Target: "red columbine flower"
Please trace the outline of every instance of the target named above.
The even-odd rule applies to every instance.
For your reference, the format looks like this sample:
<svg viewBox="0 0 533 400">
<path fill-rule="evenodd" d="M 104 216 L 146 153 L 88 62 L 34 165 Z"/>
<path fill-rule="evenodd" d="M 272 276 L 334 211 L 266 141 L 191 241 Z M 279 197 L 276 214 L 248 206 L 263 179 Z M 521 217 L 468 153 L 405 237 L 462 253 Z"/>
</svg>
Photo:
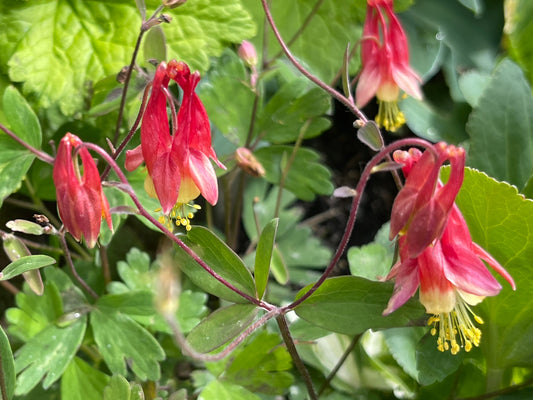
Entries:
<svg viewBox="0 0 533 400">
<path fill-rule="evenodd" d="M 141 146 L 126 153 L 126 168 L 131 171 L 140 165 L 144 159 L 149 174 L 144 186 L 150 194 L 159 199 L 164 214 L 169 214 L 176 205 L 187 204 L 201 193 L 210 204 L 216 204 L 218 197 L 217 177 L 209 158 L 213 159 L 218 166 L 225 168 L 218 160 L 211 144 L 211 135 L 209 121 L 204 106 L 194 91 L 200 79 L 199 72 L 192 73 L 185 63 L 172 60 L 166 65 L 163 61 L 158 67 L 152 85 L 152 91 L 146 107 L 141 127 Z M 176 117 L 171 99 L 172 119 L 172 132 L 170 128 L 167 112 L 167 100 L 171 97 L 168 92 L 169 79 L 176 81 L 183 91 L 182 103 Z"/>
<path fill-rule="evenodd" d="M 400 233 L 399 242 L 400 260 L 393 267 L 386 279 L 395 278 L 395 288 L 384 315 L 390 314 L 407 301 L 420 287 L 419 298 L 428 313 L 432 315 L 427 324 L 433 325 L 431 333 L 436 336 L 438 327 L 438 335 L 437 344 L 440 351 L 451 350 L 452 354 L 456 354 L 462 346 L 467 351 L 480 344 L 481 332 L 472 322 L 471 315 L 477 323 L 483 324 L 482 318 L 473 313 L 470 307 L 479 303 L 487 296 L 493 296 L 499 293 L 501 286 L 488 270 L 482 260 L 486 262 L 508 281 L 515 290 L 514 280 L 501 265 L 488 253 L 472 241 L 467 225 L 454 200 L 462 180 L 464 165 L 464 150 L 440 143 L 436 146 L 440 161 L 437 165 L 435 156 L 428 151 L 422 154 L 417 150 L 395 152 L 394 159 L 398 162 L 404 163 L 403 171 L 407 177 L 406 184 L 399 195 L 405 190 L 411 193 L 409 197 L 413 203 L 412 209 L 409 213 L 410 221 Z M 433 238 L 429 242 L 417 229 L 416 216 L 420 212 L 437 225 L 428 235 Z M 449 181 L 445 186 L 434 177 L 434 169 L 439 167 L 446 157 L 451 157 L 451 172 Z M 425 211 L 439 207 L 427 206 L 432 203 L 445 204 L 434 215 Z M 393 214 L 391 220 L 405 220 L 406 216 Z M 423 179 L 420 165 L 427 169 L 427 179 Z M 420 240 L 424 248 L 419 252 L 419 245 L 413 245 L 413 241 Z M 418 193 L 412 193 L 415 188 L 412 179 L 416 176 Z M 414 236 L 409 237 L 411 229 L 415 229 Z M 452 186 L 446 187 L 453 179 Z M 448 210 L 450 198 L 452 203 Z M 413 253 L 413 246 L 417 249 Z"/>
<path fill-rule="evenodd" d="M 420 77 L 409 67 L 409 52 L 407 39 L 404 31 L 399 21 L 393 11 L 393 0 L 367 0 L 367 12 L 363 30 L 363 40 L 361 46 L 361 55 L 362 69 L 356 91 L 356 103 L 359 108 L 367 104 L 370 99 L 376 95 L 379 103 L 379 111 L 375 121 L 389 131 L 394 131 L 405 123 L 405 119 L 397 104 L 398 97 L 401 89 L 411 96 L 417 99 L 422 99 L 422 94 L 420 88 Z"/>
<path fill-rule="evenodd" d="M 95 163 L 88 150 L 83 146 L 83 142 L 75 135 L 67 133 L 60 142 L 53 170 L 53 177 L 56 188 L 56 195 L 59 213 L 65 227 L 76 240 L 80 241 L 83 235 L 89 249 L 95 246 L 100 230 L 101 221 L 104 217 L 110 229 L 112 229 L 112 224 L 108 201 L 104 195 L 98 170 Z M 73 158 L 72 150 L 80 147 L 77 151 L 82 160 L 83 171 L 82 175 L 78 161 Z"/>
</svg>

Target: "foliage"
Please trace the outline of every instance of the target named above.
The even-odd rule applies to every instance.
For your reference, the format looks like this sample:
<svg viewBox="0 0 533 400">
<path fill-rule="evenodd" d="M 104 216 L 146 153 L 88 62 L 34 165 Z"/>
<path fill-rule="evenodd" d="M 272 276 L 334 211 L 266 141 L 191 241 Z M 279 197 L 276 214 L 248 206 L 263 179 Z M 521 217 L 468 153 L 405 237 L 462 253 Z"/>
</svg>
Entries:
<svg viewBox="0 0 533 400">
<path fill-rule="evenodd" d="M 399 105 L 407 125 L 388 135 L 376 123 L 376 102 L 357 109 L 353 91 L 361 72 L 360 47 L 373 39 L 363 36 L 368 1 L 166 0 L 58 0 L 24 1 L 0 0 L 0 215 L 7 228 L 0 231 L 6 255 L 0 276 L 3 323 L 0 329 L 0 399 L 176 400 L 371 399 L 527 399 L 533 391 L 533 167 L 533 43 L 533 5 L 527 0 L 471 0 L 396 0 L 393 7 L 409 39 L 410 65 L 421 78 L 424 99 L 401 98 Z M 435 149 L 430 142 L 441 141 L 465 148 L 467 165 L 456 201 L 474 242 L 491 254 L 514 279 L 516 290 L 500 277 L 501 292 L 471 306 L 482 334 L 479 347 L 468 349 L 464 342 L 458 354 L 438 351 L 435 325 L 416 294 L 391 314 L 382 315 L 395 291 L 390 272 L 402 257 L 400 240 L 390 237 L 389 210 L 397 189 L 387 177 L 392 175 L 399 187 L 405 180 L 391 157 L 394 149 Z M 145 109 L 157 63 L 180 60 L 202 76 L 192 101 L 180 85 L 170 84 L 168 116 L 175 126 L 171 108 L 195 103 L 186 119 L 200 131 L 210 124 L 213 150 L 226 168 L 216 168 L 218 203 L 209 205 L 199 197 L 164 216 L 150 186 L 155 179 L 145 167 L 125 172 L 124 153 L 140 144 L 140 124 L 155 122 Z M 97 163 L 114 224 L 111 230 L 103 223 L 95 249 L 77 242 L 61 224 L 52 172 L 57 144 L 68 131 L 79 136 Z M 208 166 L 196 153 L 213 158 L 195 136 L 180 144 L 180 156 L 193 158 L 191 169 Z M 257 54 L 245 58 L 238 47 L 247 39 Z M 451 181 L 450 165 L 440 170 L 441 182 Z M 72 157 L 78 180 L 83 176 L 76 151 Z M 197 104 L 203 104 L 210 121 L 198 121 L 203 113 Z M 87 224 L 83 214 L 71 220 Z"/>
</svg>

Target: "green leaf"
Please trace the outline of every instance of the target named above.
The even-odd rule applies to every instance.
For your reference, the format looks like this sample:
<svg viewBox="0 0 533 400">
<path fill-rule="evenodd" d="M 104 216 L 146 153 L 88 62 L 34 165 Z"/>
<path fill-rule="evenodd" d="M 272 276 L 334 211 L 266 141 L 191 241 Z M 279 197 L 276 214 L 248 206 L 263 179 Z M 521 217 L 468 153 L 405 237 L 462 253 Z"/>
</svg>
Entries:
<svg viewBox="0 0 533 400">
<path fill-rule="evenodd" d="M 417 368 L 419 372 L 418 377 L 419 384 L 428 385 L 438 381 L 441 381 L 457 369 L 462 363 L 464 352 L 453 355 L 449 351 L 441 352 L 437 349 L 437 338 L 428 334 L 417 344 L 416 355 Z"/>
<path fill-rule="evenodd" d="M 361 37 L 362 22 L 365 16 L 366 4 L 361 1 L 347 2 L 343 0 L 329 0 L 326 6 L 319 7 L 316 13 L 308 23 L 304 22 L 311 13 L 316 3 L 307 1 L 284 1 L 272 2 L 270 5 L 273 16 L 284 40 L 288 43 L 302 25 L 306 28 L 290 46 L 291 52 L 312 72 L 326 82 L 330 82 L 341 68 L 343 63 L 343 57 L 347 43 L 356 43 Z M 258 27 L 258 35 L 252 40 L 257 49 L 262 49 L 263 35 L 264 12 L 260 3 L 254 0 L 244 0 L 243 2 L 253 15 Z M 270 28 L 266 28 L 269 60 L 280 52 L 280 47 Z M 355 73 L 359 67 L 359 58 L 355 55 L 350 61 L 350 72 Z M 261 57 L 261 51 L 258 52 Z"/>
<path fill-rule="evenodd" d="M 506 1 L 505 18 L 506 16 L 506 31 L 510 46 L 509 51 L 513 57 L 528 75 L 529 83 L 533 82 L 533 71 L 531 67 L 533 63 L 533 47 L 530 39 L 533 32 L 533 4 L 527 0 Z"/>
<path fill-rule="evenodd" d="M 292 366 L 292 359 L 285 346 L 280 346 L 280 340 L 279 335 L 263 331 L 233 353 L 232 358 L 224 373 L 224 377 L 228 380 L 243 386 L 247 389 L 255 393 L 277 394 L 282 395 L 293 382 L 294 378 L 289 371 Z"/>
<path fill-rule="evenodd" d="M 128 381 L 124 377 L 120 375 L 113 375 L 110 380 L 108 384 L 105 388 L 103 394 L 103 400 L 116 400 L 114 399 L 128 400 L 130 399 L 131 391 L 130 385 Z"/>
<path fill-rule="evenodd" d="M 13 231 L 18 232 L 35 235 L 42 235 L 44 232 L 44 228 L 40 225 L 34 222 L 26 220 L 20 219 L 17 219 L 6 222 L 6 226 Z"/>
<path fill-rule="evenodd" d="M 466 168 L 463 186 L 457 198 L 457 203 L 463 214 L 470 230 L 473 240 L 491 254 L 513 277 L 518 288 L 515 293 L 504 280 L 499 295 L 487 298 L 477 308 L 476 312 L 480 311 L 486 324 L 480 326 L 483 333 L 481 345 L 491 365 L 500 368 L 516 365 L 533 365 L 533 324 L 530 317 L 533 313 L 533 305 L 531 301 L 533 294 L 533 270 L 529 268 L 533 254 L 533 201 L 526 199 L 518 193 L 516 188 L 503 182 L 498 182 L 481 172 Z M 447 176 L 449 170 L 444 170 L 443 177 Z"/>
<path fill-rule="evenodd" d="M 0 326 L 0 348 L 1 360 L 2 372 L 3 376 L 2 379 L 6 389 L 7 398 L 3 399 L 1 395 L 2 400 L 12 400 L 15 388 L 15 369 L 14 360 L 10 344 L 7 336 L 2 328 Z"/>
<path fill-rule="evenodd" d="M 421 327 L 410 327 L 408 328 L 394 328 L 383 331 L 386 343 L 392 355 L 396 361 L 409 375 L 415 379 L 417 379 L 420 372 L 417 367 L 416 350 L 417 345 L 428 329 Z M 432 349 L 430 352 L 433 353 Z"/>
<path fill-rule="evenodd" d="M 122 375 L 126 375 L 126 367 L 125 360 L 128 359 L 128 364 L 134 373 L 142 380 L 148 379 L 157 381 L 160 377 L 160 369 L 158 361 L 165 359 L 165 353 L 154 337 L 145 329 L 128 316 L 119 312 L 111 312 L 105 309 L 96 309 L 91 312 L 91 325 L 95 340 L 105 361 L 111 372 Z"/>
<path fill-rule="evenodd" d="M 193 227 L 186 236 L 181 237 L 185 244 L 189 246 L 212 270 L 240 290 L 251 296 L 255 297 L 255 285 L 252 277 L 240 258 L 223 242 L 215 235 L 205 228 L 201 227 Z M 195 284 L 203 289 L 207 292 L 227 300 L 238 303 L 248 302 L 248 301 L 224 285 L 206 271 L 181 248 L 176 247 L 176 259 L 182 270 Z"/>
<path fill-rule="evenodd" d="M 151 290 L 154 285 L 154 278 L 152 273 L 150 270 L 150 258 L 148 254 L 136 248 L 132 248 L 126 255 L 126 261 L 119 261 L 117 264 L 117 269 L 120 277 L 127 287 L 131 290 Z"/>
<path fill-rule="evenodd" d="M 314 199 L 316 194 L 323 195 L 330 195 L 334 188 L 331 182 L 331 174 L 329 170 L 319 162 L 319 155 L 313 150 L 306 148 L 299 148 L 297 151 L 289 171 L 286 177 L 284 187 L 292 192 L 299 198 L 303 200 L 310 201 Z M 261 148 L 254 153 L 259 162 L 262 164 L 266 171 L 265 178 L 268 182 L 279 185 L 282 174 L 282 163 L 283 157 L 287 157 L 291 155 L 293 150 L 293 146 L 277 145 Z"/>
<path fill-rule="evenodd" d="M 10 334 L 26 342 L 43 330 L 52 322 L 61 316 L 62 312 L 62 300 L 58 289 L 56 285 L 50 282 L 45 282 L 43 294 L 42 297 L 36 294 L 27 286 L 15 296 L 17 308 L 9 308 L 6 312 L 6 317 L 9 324 L 8 330 Z"/>
<path fill-rule="evenodd" d="M 234 304 L 227 307 L 218 309 L 200 322 L 189 334 L 187 340 L 190 346 L 200 353 L 207 353 L 218 348 L 235 337 L 243 331 L 251 324 L 255 317 L 258 310 L 256 306 L 249 304 Z"/>
<path fill-rule="evenodd" d="M 453 60 L 456 71 L 467 68 L 478 67 L 483 70 L 491 70 L 495 59 L 500 50 L 501 38 L 501 32 L 503 25 L 503 10 L 501 6 L 494 3 L 494 7 L 487 7 L 481 19 L 456 1 L 444 2 L 437 0 L 417 1 L 405 14 L 419 21 L 438 34 L 438 38 L 452 50 Z"/>
<path fill-rule="evenodd" d="M 33 161 L 35 156 L 3 132 L 0 132 L 0 205 L 6 197 L 18 189 Z M 41 144 L 41 128 L 35 114 L 24 98 L 20 94 L 13 86 L 8 86 L 4 92 L 3 97 L 3 109 L 7 127 L 21 139 L 36 148 L 40 148 Z"/>
<path fill-rule="evenodd" d="M 289 274 L 287 266 L 282 256 L 278 246 L 274 246 L 272 254 L 271 267 L 272 274 L 277 282 L 282 285 L 284 285 L 288 282 L 289 278 Z"/>
<path fill-rule="evenodd" d="M 70 362 L 62 377 L 61 384 L 61 400 L 102 400 L 104 389 L 110 380 L 109 376 L 94 368 L 80 358 L 76 357 Z M 116 397 L 116 399 L 125 399 L 120 397 Z"/>
<path fill-rule="evenodd" d="M 275 238 L 279 219 L 273 219 L 262 231 L 257 247 L 255 259 L 254 274 L 256 287 L 258 298 L 262 298 L 265 291 L 268 279 L 275 241 Z"/>
<path fill-rule="evenodd" d="M 240 386 L 229 382 L 216 380 L 210 383 L 203 389 L 198 398 L 200 400 L 260 400 L 260 397 Z"/>
<path fill-rule="evenodd" d="M 125 293 L 115 294 L 108 294 L 100 297 L 96 303 L 97 307 L 101 309 L 105 309 L 107 313 L 115 310 L 122 313 L 131 315 L 148 316 L 152 315 L 156 312 L 153 305 L 153 297 L 152 292 L 146 291 L 130 291 Z"/>
<path fill-rule="evenodd" d="M 423 317 L 424 312 L 420 304 L 412 299 L 393 313 L 385 317 L 382 314 L 392 293 L 392 285 L 388 283 L 373 282 L 361 278 L 350 276 L 344 276 L 328 279 L 306 300 L 294 309 L 298 316 L 313 324 L 330 330 L 334 332 L 354 335 L 369 329 L 377 330 L 386 328 L 407 326 L 415 320 Z M 296 296 L 297 300 L 312 287 L 309 285 L 300 291 Z"/>
<path fill-rule="evenodd" d="M 220 58 L 213 61 L 213 65 L 206 76 L 201 82 L 199 89 L 199 95 L 205 107 L 211 122 L 222 132 L 224 136 L 237 146 L 243 146 L 247 138 L 255 95 L 248 82 L 249 78 L 243 63 L 233 51 L 226 50 Z"/>
<path fill-rule="evenodd" d="M 372 243 L 358 247 L 353 247 L 349 248 L 347 255 L 351 274 L 371 280 L 380 280 L 380 278 L 386 277 L 391 268 L 394 256 L 394 243 L 388 240 L 389 230 L 389 222 L 381 227 Z"/>
<path fill-rule="evenodd" d="M 466 105 L 462 103 L 453 103 L 452 109 L 446 109 L 441 105 L 435 106 L 427 100 L 420 101 L 409 97 L 401 101 L 400 107 L 405 116 L 408 126 L 416 135 L 433 142 L 444 141 L 452 143 L 459 143 L 468 138 L 464 128 L 467 121 L 470 108 Z"/>
<path fill-rule="evenodd" d="M 15 395 L 22 395 L 27 393 L 36 386 L 44 376 L 43 388 L 47 389 L 62 376 L 81 344 L 85 333 L 87 317 L 83 316 L 74 323 L 65 327 L 59 327 L 55 325 L 49 325 L 30 339 L 25 345 L 16 352 L 15 357 L 15 366 L 18 376 L 15 391 Z"/>
<path fill-rule="evenodd" d="M 129 64 L 134 44 L 139 33 L 141 19 L 134 2 L 126 1 L 87 1 L 47 0 L 35 4 L 26 2 L 14 3 L 4 0 L 0 4 L 0 25 L 4 27 L 0 36 L 0 64 L 7 65 L 10 78 L 16 82 L 24 82 L 24 92 L 37 95 L 40 106 L 47 107 L 53 103 L 58 103 L 63 113 L 70 115 L 83 107 L 85 82 L 95 81 L 117 72 L 125 65 Z M 170 51 L 191 65 L 192 69 L 208 69 L 209 56 L 220 55 L 225 44 L 239 41 L 254 34 L 256 26 L 237 0 L 229 4 L 223 0 L 197 0 L 171 11 L 173 22 L 165 27 L 165 33 Z M 153 0 L 146 3 L 154 9 L 160 4 Z"/>
<path fill-rule="evenodd" d="M 533 172 L 533 99 L 530 88 L 520 68 L 509 60 L 505 58 L 497 67 L 490 82 L 479 100 L 478 105 L 471 114 L 467 127 L 471 140 L 468 156 L 468 161 L 471 166 L 482 170 L 491 176 L 499 180 L 504 180 L 520 188 L 524 186 Z"/>
<path fill-rule="evenodd" d="M 255 131 L 256 135 L 261 135 L 269 142 L 278 144 L 296 141 L 299 136 L 303 135 L 303 138 L 310 138 L 318 135 L 330 127 L 330 121 L 322 117 L 330 108 L 330 98 L 322 89 L 316 88 L 309 89 L 311 83 L 304 77 L 300 77 L 283 84 L 275 93 L 259 114 Z"/>
<path fill-rule="evenodd" d="M 17 260 L 12 262 L 7 266 L 0 272 L 0 280 L 8 280 L 25 272 L 33 270 L 54 264 L 56 261 L 52 257 L 44 255 L 31 255 L 22 257 Z"/>
</svg>

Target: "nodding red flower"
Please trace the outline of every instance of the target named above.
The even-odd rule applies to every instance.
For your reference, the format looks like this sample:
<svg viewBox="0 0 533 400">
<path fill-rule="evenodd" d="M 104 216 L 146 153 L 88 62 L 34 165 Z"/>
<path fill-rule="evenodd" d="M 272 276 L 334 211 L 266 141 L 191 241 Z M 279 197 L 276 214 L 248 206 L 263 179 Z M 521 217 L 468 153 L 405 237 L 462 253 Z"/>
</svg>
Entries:
<svg viewBox="0 0 533 400">
<path fill-rule="evenodd" d="M 405 303 L 419 289 L 419 299 L 431 316 L 427 324 L 432 326 L 431 333 L 436 336 L 438 330 L 437 348 L 441 351 L 449 350 L 455 355 L 462 348 L 469 351 L 480 343 L 481 331 L 472 323 L 471 316 L 482 325 L 482 319 L 473 312 L 470 307 L 482 301 L 484 297 L 497 295 L 502 287 L 487 269 L 483 261 L 487 263 L 509 282 L 514 290 L 516 285 L 506 270 L 487 252 L 472 241 L 466 222 L 454 201 L 463 179 L 464 159 L 464 150 L 440 143 L 435 146 L 438 157 L 428 151 L 423 154 L 416 150 L 394 152 L 394 159 L 404 164 L 403 171 L 407 177 L 406 184 L 400 193 L 407 189 L 409 195 L 404 198 L 398 215 L 394 213 L 390 221 L 396 221 L 395 231 L 400 229 L 399 246 L 400 259 L 393 267 L 386 279 L 395 278 L 394 292 L 384 313 L 389 314 Z M 449 181 L 444 185 L 438 181 L 438 169 L 446 159 L 450 159 L 451 169 Z"/>
<path fill-rule="evenodd" d="M 362 69 L 356 91 L 356 103 L 358 107 L 364 107 L 372 97 L 377 96 L 379 107 L 378 115 L 375 121 L 389 131 L 395 131 L 405 123 L 405 119 L 397 104 L 400 89 L 416 99 L 422 99 L 422 93 L 420 87 L 421 78 L 409 67 L 409 52 L 407 39 L 404 31 L 398 19 L 393 10 L 393 0 L 368 0 L 366 17 L 363 29 L 363 40 L 361 46 L 361 55 Z"/>
<path fill-rule="evenodd" d="M 213 159 L 219 167 L 225 168 L 218 160 L 212 147 L 210 125 L 206 111 L 198 96 L 194 91 L 200 79 L 199 72 L 191 73 L 186 63 L 173 60 L 166 65 L 163 61 L 158 67 L 152 85 L 151 94 L 145 110 L 141 127 L 141 146 L 126 153 L 126 168 L 131 171 L 140 165 L 144 159 L 148 172 L 145 187 L 149 194 L 159 199 L 164 214 L 169 214 L 175 206 L 185 204 L 194 199 L 201 193 L 210 204 L 216 204 L 218 197 L 218 190 L 216 174 L 209 158 Z M 183 91 L 183 99 L 177 115 L 174 110 L 172 98 L 167 89 L 170 79 L 176 81 Z M 172 117 L 172 130 L 171 132 L 167 110 L 167 101 L 171 103 Z"/>
<path fill-rule="evenodd" d="M 71 233 L 76 240 L 80 241 L 83 236 L 88 247 L 92 248 L 96 243 L 100 231 L 101 221 L 104 217 L 109 227 L 113 230 L 108 202 L 103 192 L 99 173 L 94 160 L 79 138 L 71 133 L 67 133 L 60 142 L 53 170 L 53 177 L 56 188 L 56 195 L 59 214 L 67 231 Z M 82 174 L 77 158 L 73 157 L 73 150 L 77 151 L 81 159 L 83 170 Z"/>
</svg>

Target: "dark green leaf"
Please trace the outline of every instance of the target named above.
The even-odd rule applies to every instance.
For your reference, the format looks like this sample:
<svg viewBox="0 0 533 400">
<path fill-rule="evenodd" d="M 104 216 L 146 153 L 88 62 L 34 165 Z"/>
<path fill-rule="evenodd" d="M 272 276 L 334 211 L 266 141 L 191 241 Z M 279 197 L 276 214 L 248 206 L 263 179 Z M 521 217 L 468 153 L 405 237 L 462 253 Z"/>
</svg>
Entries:
<svg viewBox="0 0 533 400">
<path fill-rule="evenodd" d="M 102 400 L 104 389 L 110 380 L 109 376 L 94 368 L 80 358 L 75 357 L 70 363 L 63 375 L 61 381 L 61 398 L 64 400 Z M 125 398 L 117 397 L 114 399 L 123 399 Z"/>
<path fill-rule="evenodd" d="M 0 276 L 0 280 L 8 280 L 25 272 L 33 270 L 54 264 L 56 261 L 51 257 L 44 255 L 29 255 L 12 262 L 1 271 Z"/>
<path fill-rule="evenodd" d="M 44 288 L 43 296 L 36 295 L 27 285 L 23 291 L 18 293 L 16 297 L 16 302 L 17 308 L 9 308 L 6 312 L 6 317 L 9 324 L 9 333 L 15 336 L 25 342 L 29 340 L 62 315 L 62 300 L 58 289 L 56 285 L 46 281 Z"/>
<path fill-rule="evenodd" d="M 10 78 L 16 82 L 24 82 L 24 93 L 38 94 L 39 105 L 46 107 L 53 103 L 58 103 L 65 114 L 72 114 L 83 106 L 85 84 L 118 72 L 123 66 L 129 64 L 134 44 L 139 33 L 141 19 L 134 2 L 119 1 L 107 2 L 62 1 L 48 0 L 33 4 L 23 2 L 19 3 L 3 0 L 0 4 L 0 25 L 4 27 L 0 36 L 0 63 L 8 66 Z M 226 43 L 239 42 L 255 33 L 255 25 L 237 0 L 228 5 L 225 0 L 198 0 L 184 5 L 175 10 L 170 10 L 174 21 L 164 27 L 168 45 L 171 52 L 190 64 L 192 69 L 207 69 L 210 56 L 220 54 Z M 161 3 L 154 0 L 148 2 L 148 7 L 154 9 Z"/>
<path fill-rule="evenodd" d="M 531 68 L 533 61 L 533 47 L 530 39 L 533 32 L 533 4 L 527 0 L 517 0 L 512 2 L 506 2 L 510 4 L 506 8 L 506 31 L 510 46 L 509 50 L 515 60 L 521 65 L 523 69 L 528 75 L 529 83 L 533 82 L 533 71 Z"/>
<path fill-rule="evenodd" d="M 417 345 L 428 329 L 421 327 L 411 327 L 409 328 L 394 328 L 383 331 L 387 345 L 392 355 L 396 361 L 404 370 L 408 374 L 415 379 L 417 379 L 420 372 L 417 367 L 416 351 Z M 431 354 L 433 354 L 433 350 L 430 350 Z"/>
<path fill-rule="evenodd" d="M 248 83 L 249 79 L 243 63 L 234 52 L 226 51 L 220 59 L 214 61 L 213 68 L 209 71 L 205 81 L 200 85 L 199 94 L 212 122 L 228 140 L 237 146 L 243 146 L 247 138 L 255 95 Z"/>
<path fill-rule="evenodd" d="M 2 395 L 0 395 L 1 400 L 12 400 L 15 388 L 15 368 L 13 355 L 9 341 L 7 336 L 2 328 L 0 326 L 0 351 L 1 357 L 2 375 L 2 379 L 5 386 L 7 398 L 3 399 Z"/>
<path fill-rule="evenodd" d="M 263 230 L 259 239 L 257 246 L 256 254 L 255 258 L 254 275 L 257 293 L 258 298 L 262 298 L 267 284 L 274 247 L 277 228 L 279 219 L 273 219 Z"/>
<path fill-rule="evenodd" d="M 36 386 L 44 376 L 43 388 L 47 389 L 61 377 L 70 362 L 75 355 L 82 342 L 85 332 L 87 320 L 85 315 L 76 322 L 66 327 L 61 328 L 55 325 L 49 325 L 30 339 L 25 345 L 16 352 L 15 357 L 15 366 L 18 376 L 15 391 L 15 395 L 22 395 L 27 393 Z"/>
<path fill-rule="evenodd" d="M 256 306 L 249 304 L 235 304 L 224 308 L 218 309 L 206 318 L 190 332 L 187 340 L 190 346 L 199 352 L 206 353 L 216 349 L 235 337 L 250 325 L 255 317 L 258 310 Z"/>
<path fill-rule="evenodd" d="M 331 174 L 329 170 L 319 162 L 319 155 L 313 150 L 306 148 L 299 148 L 293 161 L 285 180 L 285 189 L 292 191 L 299 199 L 310 201 L 314 199 L 316 194 L 329 195 L 332 193 L 334 188 L 331 182 Z M 279 185 L 282 174 L 282 161 L 284 157 L 290 157 L 293 150 L 293 146 L 276 145 L 262 148 L 255 152 L 255 156 L 265 169 L 266 173 L 265 178 L 268 182 Z"/>
<path fill-rule="evenodd" d="M 521 188 L 525 185 L 533 172 L 533 99 L 530 87 L 525 79 L 521 70 L 517 65 L 506 59 L 498 65 L 491 80 L 470 117 L 467 127 L 471 140 L 468 156 L 468 161 L 471 166 L 482 170 L 494 178 L 506 181 Z"/>
<path fill-rule="evenodd" d="M 108 294 L 100 297 L 96 303 L 97 307 L 101 309 L 106 309 L 107 313 L 114 310 L 122 313 L 131 315 L 148 316 L 155 314 L 156 312 L 153 305 L 153 296 L 152 292 L 146 291 L 129 291 L 129 292 L 117 294 Z"/>
<path fill-rule="evenodd" d="M 160 376 L 160 369 L 158 361 L 165 359 L 165 353 L 154 337 L 145 329 L 128 316 L 118 312 L 109 312 L 105 309 L 96 309 L 91 312 L 91 325 L 95 340 L 110 371 L 117 374 L 126 375 L 126 359 L 133 372 L 142 380 L 158 380 Z"/>
<path fill-rule="evenodd" d="M 456 1 L 448 2 L 442 2 L 438 0 L 417 1 L 405 14 L 416 19 L 422 24 L 432 28 L 437 35 L 438 40 L 442 40 L 452 51 L 454 64 L 457 70 L 475 66 L 485 70 L 491 70 L 496 56 L 500 50 L 501 32 L 503 25 L 503 11 L 501 4 L 493 3 L 495 5 L 486 8 L 483 18 L 479 18 L 469 10 Z"/>
<path fill-rule="evenodd" d="M 290 355 L 285 347 L 280 345 L 280 339 L 279 335 L 270 333 L 263 331 L 255 337 L 233 353 L 233 357 L 223 376 L 228 380 L 243 386 L 254 393 L 283 394 L 289 386 L 293 383 L 294 379 L 292 375 L 288 372 L 292 366 L 292 360 Z"/>
<path fill-rule="evenodd" d="M 189 246 L 201 259 L 205 261 L 210 268 L 237 288 L 250 296 L 255 296 L 255 285 L 252 277 L 240 258 L 223 242 L 215 235 L 205 228 L 201 227 L 193 227 L 186 237 L 181 237 L 185 244 Z M 239 303 L 248 301 L 224 285 L 206 271 L 182 249 L 178 247 L 176 249 L 176 259 L 183 272 L 197 285 L 210 293 L 227 300 Z"/>
<path fill-rule="evenodd" d="M 247 187 L 245 193 L 243 209 L 243 223 L 247 234 L 250 240 L 257 241 L 261 231 L 275 216 L 275 210 L 278 199 L 278 194 L 279 188 L 275 187 L 268 188 L 270 186 L 265 180 L 253 180 Z M 297 198 L 289 191 L 283 190 L 281 196 L 278 216 L 279 220 L 277 231 L 278 238 L 291 230 L 300 220 L 302 216 L 302 209 L 295 207 L 291 207 Z M 260 225 L 256 227 L 256 218 Z"/>
<path fill-rule="evenodd" d="M 376 235 L 374 242 L 360 247 L 351 247 L 348 251 L 347 255 L 351 274 L 357 276 L 372 280 L 378 280 L 381 278 L 386 277 L 391 268 L 394 256 L 394 243 L 388 240 L 389 230 L 389 223 L 382 226 Z"/>
<path fill-rule="evenodd" d="M 18 189 L 22 180 L 34 160 L 35 156 L 4 133 L 0 131 L 0 205 L 3 199 Z M 27 102 L 13 86 L 9 86 L 4 92 L 3 97 L 4 116 L 5 116 L 7 127 L 21 139 L 36 148 L 40 148 L 41 144 L 41 127 L 35 114 Z"/>
<path fill-rule="evenodd" d="M 312 12 L 315 2 L 301 1 L 284 1 L 272 2 L 270 5 L 273 17 L 285 41 L 289 41 L 303 24 L 304 30 L 290 46 L 291 51 L 303 64 L 324 81 L 330 82 L 341 68 L 347 43 L 355 43 L 361 38 L 361 28 L 366 8 L 366 3 L 362 1 L 348 2 L 344 0 L 329 0 L 326 6 L 319 7 L 317 11 L 308 23 L 304 22 Z M 263 34 L 264 12 L 260 3 L 254 0 L 244 0 L 243 3 L 253 15 L 258 27 L 258 35 L 252 40 L 257 48 L 261 48 L 263 41 Z M 280 48 L 271 30 L 267 27 L 268 55 L 269 60 L 280 52 Z M 350 72 L 355 73 L 359 67 L 359 58 L 355 55 L 350 61 Z"/>
<path fill-rule="evenodd" d="M 292 142 L 302 135 L 306 139 L 319 135 L 331 125 L 328 120 L 322 117 L 330 107 L 330 98 L 324 91 L 318 88 L 309 89 L 309 81 L 302 76 L 281 86 L 259 114 L 255 132 L 269 142 L 278 144 Z"/>
<path fill-rule="evenodd" d="M 298 306 L 295 310 L 300 317 L 315 325 L 329 329 L 330 331 L 352 335 L 360 333 L 368 329 L 376 330 L 386 328 L 408 326 L 415 320 L 424 317 L 424 312 L 420 304 L 412 300 L 408 302 L 393 313 L 385 317 L 382 314 L 392 293 L 392 285 L 388 283 L 373 282 L 365 279 L 351 276 L 345 276 L 328 279 L 305 301 Z M 310 289 L 311 285 L 300 291 L 296 297 L 299 298 Z"/>
<path fill-rule="evenodd" d="M 298 226 L 286 234 L 278 238 L 278 248 L 285 264 L 290 270 L 294 267 L 311 268 L 323 268 L 328 262 L 332 253 L 330 249 L 323 245 L 317 238 L 313 237 L 311 228 L 304 226 Z"/>
<path fill-rule="evenodd" d="M 459 143 L 463 141 L 468 137 L 465 131 L 465 126 L 470 108 L 464 104 L 458 103 L 454 103 L 451 109 L 447 110 L 442 107 L 438 107 L 425 100 L 421 101 L 409 97 L 401 101 L 400 105 L 401 109 L 405 116 L 409 128 L 419 136 L 432 142 L 445 141 L 451 143 Z"/>
<path fill-rule="evenodd" d="M 428 385 L 437 381 L 441 381 L 457 369 L 462 363 L 464 352 L 453 355 L 449 351 L 441 352 L 437 349 L 437 338 L 428 334 L 418 343 L 416 350 L 416 359 L 418 374 L 418 381 L 423 385 Z"/>
<path fill-rule="evenodd" d="M 113 375 L 110 380 L 108 384 L 105 388 L 103 392 L 103 400 L 116 400 L 114 399 L 129 400 L 130 398 L 131 392 L 129 383 L 123 376 L 119 375 Z"/>
<path fill-rule="evenodd" d="M 239 385 L 224 381 L 215 380 L 210 383 L 203 389 L 198 398 L 200 400 L 260 400 L 260 397 L 247 390 Z"/>
</svg>

